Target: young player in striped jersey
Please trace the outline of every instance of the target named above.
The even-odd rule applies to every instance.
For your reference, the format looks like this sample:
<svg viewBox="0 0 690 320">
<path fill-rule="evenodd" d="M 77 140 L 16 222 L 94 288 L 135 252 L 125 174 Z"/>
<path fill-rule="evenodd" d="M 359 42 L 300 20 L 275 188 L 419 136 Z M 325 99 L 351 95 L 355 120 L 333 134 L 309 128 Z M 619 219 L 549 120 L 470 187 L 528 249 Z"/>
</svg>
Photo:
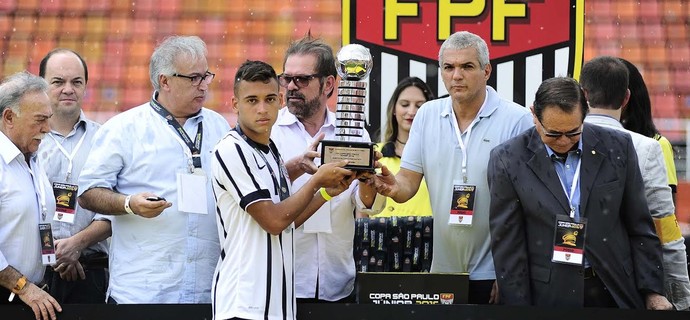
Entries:
<svg viewBox="0 0 690 320">
<path fill-rule="evenodd" d="M 233 109 L 238 115 L 238 124 L 216 146 L 212 167 L 214 193 L 217 200 L 217 224 L 222 251 L 215 272 L 212 288 L 213 315 L 215 319 L 294 319 L 296 314 L 293 276 L 293 229 L 301 224 L 329 199 L 347 189 L 356 176 L 354 172 L 342 168 L 347 161 L 322 165 L 305 186 L 291 195 L 289 178 L 280 154 L 270 138 L 270 132 L 283 101 L 275 71 L 270 65 L 259 61 L 247 61 L 237 71 L 234 87 Z"/>
</svg>

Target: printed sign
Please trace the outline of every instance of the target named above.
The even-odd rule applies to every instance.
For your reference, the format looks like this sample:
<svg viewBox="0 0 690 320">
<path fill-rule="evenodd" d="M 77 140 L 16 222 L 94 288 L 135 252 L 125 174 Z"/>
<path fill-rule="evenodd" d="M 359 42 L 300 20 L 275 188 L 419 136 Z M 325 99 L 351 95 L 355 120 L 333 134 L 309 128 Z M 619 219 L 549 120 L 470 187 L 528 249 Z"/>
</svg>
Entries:
<svg viewBox="0 0 690 320">
<path fill-rule="evenodd" d="M 370 132 L 375 132 L 386 123 L 385 107 L 399 80 L 409 76 L 416 76 L 426 81 L 437 97 L 447 93 L 439 76 L 438 52 L 443 41 L 454 32 L 466 30 L 481 36 L 488 44 L 493 71 L 488 83 L 503 97 L 525 106 L 531 105 L 537 88 L 543 80 L 556 76 L 579 76 L 583 58 L 584 12 L 584 0 L 542 1 L 475 0 L 462 2 L 449 0 L 426 1 L 398 0 L 342 0 L 342 45 L 357 43 L 369 48 L 374 59 L 373 70 L 369 77 L 369 108 L 368 119 Z"/>
</svg>

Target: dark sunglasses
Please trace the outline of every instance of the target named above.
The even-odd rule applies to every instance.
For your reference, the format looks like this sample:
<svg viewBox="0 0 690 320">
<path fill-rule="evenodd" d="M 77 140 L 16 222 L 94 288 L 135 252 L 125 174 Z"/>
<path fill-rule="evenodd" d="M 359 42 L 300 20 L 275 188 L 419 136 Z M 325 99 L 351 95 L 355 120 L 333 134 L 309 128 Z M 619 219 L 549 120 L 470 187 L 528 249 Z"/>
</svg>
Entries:
<svg viewBox="0 0 690 320">
<path fill-rule="evenodd" d="M 317 74 L 305 75 L 295 76 L 291 76 L 283 74 L 279 75 L 278 78 L 280 86 L 287 88 L 290 83 L 294 82 L 297 87 L 301 89 L 309 85 L 310 81 L 319 76 L 318 72 Z"/>
<path fill-rule="evenodd" d="M 538 120 L 543 130 L 544 135 L 550 138 L 558 139 L 562 136 L 564 136 L 568 138 L 573 138 L 578 136 L 582 134 L 582 130 L 571 132 L 559 132 L 549 131 L 545 128 L 541 122 L 541 120 Z"/>
</svg>

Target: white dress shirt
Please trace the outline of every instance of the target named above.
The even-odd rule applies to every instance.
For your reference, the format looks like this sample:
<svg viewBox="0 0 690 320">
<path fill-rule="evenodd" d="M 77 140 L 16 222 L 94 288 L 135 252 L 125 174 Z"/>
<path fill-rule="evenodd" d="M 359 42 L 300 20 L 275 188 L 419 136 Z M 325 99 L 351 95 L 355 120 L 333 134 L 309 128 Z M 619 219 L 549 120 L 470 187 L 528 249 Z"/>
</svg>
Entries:
<svg viewBox="0 0 690 320">
<path fill-rule="evenodd" d="M 342 299 L 350 295 L 354 288 L 355 270 L 353 254 L 354 222 L 354 211 L 356 207 L 365 210 L 358 193 L 359 187 L 356 180 L 348 189 L 325 204 L 330 207 L 330 233 L 326 232 L 305 233 L 305 226 L 309 221 L 295 230 L 295 285 L 297 298 L 315 298 L 317 281 L 318 276 L 318 299 L 333 301 Z M 285 107 L 279 111 L 278 118 L 272 129 L 271 138 L 276 144 L 282 156 L 286 161 L 302 154 L 315 139 L 305 129 L 302 123 Z M 335 140 L 335 113 L 328 111 L 325 123 L 315 136 L 323 132 L 325 136 L 324 140 Z M 293 182 L 293 192 L 299 190 L 312 175 L 304 174 Z M 370 211 L 374 214 L 380 212 L 385 204 L 385 198 L 376 196 L 376 202 Z M 365 131 L 361 141 L 370 141 L 369 134 Z M 309 220 L 314 219 L 313 215 Z"/>
<path fill-rule="evenodd" d="M 77 184 L 79 176 L 90 150 L 93 138 L 100 125 L 86 118 L 82 112 L 72 131 L 65 136 L 53 130 L 42 140 L 37 154 L 50 182 Z M 77 202 L 76 206 L 74 223 L 63 222 L 54 220 L 52 215 L 46 218 L 51 221 L 54 239 L 64 239 L 73 236 L 90 225 L 95 216 L 99 219 L 103 219 L 103 217 L 83 208 Z M 89 254 L 97 252 L 107 253 L 107 241 L 104 240 L 85 249 L 82 254 Z M 70 164 L 69 156 L 73 156 L 71 174 L 67 177 L 68 168 Z M 67 155 L 61 150 L 58 144 L 66 151 Z"/>
<path fill-rule="evenodd" d="M 80 195 L 91 188 L 102 187 L 127 195 L 143 192 L 151 192 L 166 199 L 174 205 L 153 218 L 145 218 L 135 215 L 113 215 L 109 266 L 110 280 L 107 296 L 111 296 L 119 303 L 210 303 L 211 283 L 214 270 L 220 251 L 216 230 L 215 205 L 209 176 L 212 151 L 215 145 L 230 128 L 227 122 L 219 113 L 203 108 L 199 114 L 187 120 L 183 127 L 189 137 L 195 137 L 199 122 L 203 122 L 203 140 L 201 148 L 202 167 L 207 177 L 207 214 L 192 214 L 178 211 L 178 196 L 176 186 L 177 173 L 187 173 L 191 162 L 191 152 L 163 117 L 156 112 L 146 103 L 115 116 L 105 123 L 95 135 L 92 148 L 79 178 L 79 189 Z"/>
<path fill-rule="evenodd" d="M 31 157 L 29 166 L 20 150 L 14 145 L 4 133 L 0 132 L 0 184 L 0 271 L 11 266 L 27 277 L 30 282 L 37 283 L 41 282 L 45 271 L 41 258 L 41 248 L 39 232 L 39 224 L 51 219 L 55 211 L 55 204 L 50 184 L 36 157 Z"/>
</svg>

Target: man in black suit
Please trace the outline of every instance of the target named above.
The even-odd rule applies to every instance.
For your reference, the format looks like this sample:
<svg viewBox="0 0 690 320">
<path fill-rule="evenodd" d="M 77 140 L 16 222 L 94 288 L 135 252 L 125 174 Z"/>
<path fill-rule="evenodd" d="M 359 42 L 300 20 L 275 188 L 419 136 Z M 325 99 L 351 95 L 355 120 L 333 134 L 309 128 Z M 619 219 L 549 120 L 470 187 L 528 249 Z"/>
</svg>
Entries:
<svg viewBox="0 0 690 320">
<path fill-rule="evenodd" d="M 535 127 L 496 147 L 491 153 L 488 169 L 488 179 L 491 193 L 490 220 L 491 242 L 501 302 L 511 305 L 672 309 L 671 305 L 663 295 L 663 271 L 660 245 L 647 205 L 634 147 L 629 135 L 608 129 L 582 123 L 589 108 L 578 82 L 569 78 L 552 78 L 543 82 L 538 89 L 532 110 Z"/>
</svg>

